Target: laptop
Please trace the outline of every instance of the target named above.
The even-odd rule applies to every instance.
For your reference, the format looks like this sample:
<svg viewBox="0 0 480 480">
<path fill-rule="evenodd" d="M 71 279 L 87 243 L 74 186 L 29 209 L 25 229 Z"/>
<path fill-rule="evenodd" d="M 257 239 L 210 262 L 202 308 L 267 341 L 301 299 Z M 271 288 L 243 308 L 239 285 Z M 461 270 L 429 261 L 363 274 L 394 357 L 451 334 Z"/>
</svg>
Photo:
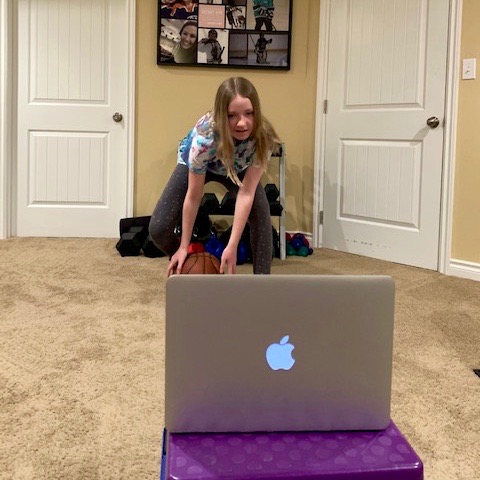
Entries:
<svg viewBox="0 0 480 480">
<path fill-rule="evenodd" d="M 374 430 L 386 428 L 390 421 L 390 412 L 394 303 L 394 280 L 389 276 L 291 275 L 240 275 L 173 275 L 167 281 L 166 296 L 165 427 L 171 433 L 190 432 L 225 432 Z"/>
</svg>

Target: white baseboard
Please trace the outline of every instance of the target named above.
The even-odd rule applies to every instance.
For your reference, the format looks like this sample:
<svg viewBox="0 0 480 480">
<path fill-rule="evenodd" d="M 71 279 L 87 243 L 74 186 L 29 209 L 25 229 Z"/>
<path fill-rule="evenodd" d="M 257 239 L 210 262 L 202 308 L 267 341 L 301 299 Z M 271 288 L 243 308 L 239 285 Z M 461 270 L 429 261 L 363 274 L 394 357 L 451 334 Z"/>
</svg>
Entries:
<svg viewBox="0 0 480 480">
<path fill-rule="evenodd" d="M 465 278 L 477 281 L 480 281 L 480 264 L 462 260 L 451 259 L 447 269 L 447 275 L 450 275 L 458 277 Z"/>
</svg>

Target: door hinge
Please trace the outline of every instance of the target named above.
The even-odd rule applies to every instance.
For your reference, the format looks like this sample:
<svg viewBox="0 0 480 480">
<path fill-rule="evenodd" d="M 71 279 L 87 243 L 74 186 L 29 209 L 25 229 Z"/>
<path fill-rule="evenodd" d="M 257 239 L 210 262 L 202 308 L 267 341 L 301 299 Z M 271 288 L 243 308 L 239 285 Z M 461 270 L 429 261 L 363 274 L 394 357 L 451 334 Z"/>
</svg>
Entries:
<svg viewBox="0 0 480 480">
<path fill-rule="evenodd" d="M 323 225 L 324 213 L 325 212 L 321 211 L 319 213 L 319 225 Z"/>
<path fill-rule="evenodd" d="M 326 114 L 328 110 L 328 101 L 326 98 L 323 102 L 323 113 Z"/>
</svg>

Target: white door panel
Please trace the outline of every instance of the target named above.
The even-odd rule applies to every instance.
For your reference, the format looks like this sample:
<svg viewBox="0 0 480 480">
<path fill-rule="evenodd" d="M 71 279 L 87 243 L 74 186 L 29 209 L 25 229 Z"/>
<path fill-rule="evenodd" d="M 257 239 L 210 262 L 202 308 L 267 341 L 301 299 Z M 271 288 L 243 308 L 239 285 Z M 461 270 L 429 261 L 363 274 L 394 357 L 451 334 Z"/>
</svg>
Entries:
<svg viewBox="0 0 480 480">
<path fill-rule="evenodd" d="M 341 183 L 345 188 L 341 191 L 340 202 L 340 217 L 345 218 L 356 219 L 360 221 L 367 221 L 377 224 L 394 225 L 419 229 L 419 198 L 421 158 L 421 142 L 365 141 L 343 141 L 340 158 L 341 171 L 340 175 Z"/>
<path fill-rule="evenodd" d="M 17 236 L 52 236 L 117 237 L 119 219 L 127 216 L 129 183 L 128 172 L 128 135 L 129 63 L 129 17 L 127 0 L 71 0 L 67 2 L 48 0 L 19 0 L 18 5 L 18 89 Z M 112 117 L 115 112 L 121 112 L 125 120 L 116 124 Z"/>
<path fill-rule="evenodd" d="M 331 4 L 327 97 L 329 102 L 326 123 L 323 245 L 344 251 L 432 269 L 437 269 L 443 141 L 443 129 L 449 1 L 405 0 L 334 0 Z M 440 118 L 440 125 L 435 129 L 428 128 L 425 121 L 432 116 Z"/>
</svg>

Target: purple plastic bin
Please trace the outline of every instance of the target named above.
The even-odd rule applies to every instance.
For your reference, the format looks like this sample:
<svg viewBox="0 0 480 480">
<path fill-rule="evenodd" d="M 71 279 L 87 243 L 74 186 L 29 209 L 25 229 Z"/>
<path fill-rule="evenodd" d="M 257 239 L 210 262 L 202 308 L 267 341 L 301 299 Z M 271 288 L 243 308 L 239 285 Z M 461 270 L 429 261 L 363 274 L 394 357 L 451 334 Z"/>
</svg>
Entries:
<svg viewBox="0 0 480 480">
<path fill-rule="evenodd" d="M 239 480 L 254 479 L 271 480 L 282 479 L 331 480 L 423 480 L 423 463 L 392 421 L 387 429 L 380 431 L 332 432 L 241 433 L 223 434 L 171 434 L 166 432 L 164 443 L 164 454 L 162 460 L 162 480 Z"/>
</svg>

